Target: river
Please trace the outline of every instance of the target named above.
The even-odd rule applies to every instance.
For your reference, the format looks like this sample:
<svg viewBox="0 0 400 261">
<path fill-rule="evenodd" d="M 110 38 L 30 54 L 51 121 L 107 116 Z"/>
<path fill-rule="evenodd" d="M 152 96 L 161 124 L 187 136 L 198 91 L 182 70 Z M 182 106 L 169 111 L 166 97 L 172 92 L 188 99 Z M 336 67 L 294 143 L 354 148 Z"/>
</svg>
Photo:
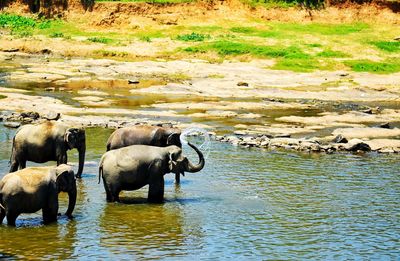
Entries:
<svg viewBox="0 0 400 261">
<path fill-rule="evenodd" d="M 41 223 L 41 212 L 20 215 L 17 221 L 17 228 L 9 227 L 4 224 L 0 226 L 0 257 L 35 259 L 99 259 L 112 258 L 116 260 L 187 259 L 215 260 L 228 259 L 256 260 L 265 259 L 295 260 L 304 259 L 379 259 L 394 260 L 400 256 L 400 218 L 398 204 L 400 197 L 400 155 L 381 155 L 372 153 L 363 155 L 343 154 L 308 154 L 240 148 L 215 142 L 211 143 L 211 152 L 206 161 L 206 167 L 199 173 L 188 173 L 182 180 L 180 186 L 175 186 L 172 174 L 166 174 L 165 204 L 146 204 L 147 187 L 135 192 L 126 192 L 121 195 L 123 203 L 106 203 L 103 185 L 98 183 L 97 166 L 107 138 L 112 130 L 92 128 L 87 130 L 87 154 L 83 177 L 78 183 L 78 199 L 74 214 L 75 218 L 71 221 L 64 216 L 60 216 L 57 223 L 45 226 Z M 7 172 L 12 137 L 16 130 L 0 127 L 0 159 L 1 177 Z M 65 212 L 68 199 L 66 195 L 60 194 L 60 212 Z M 71 162 L 77 162 L 77 151 L 69 151 Z M 185 146 L 184 151 L 195 161 L 195 154 Z"/>
</svg>

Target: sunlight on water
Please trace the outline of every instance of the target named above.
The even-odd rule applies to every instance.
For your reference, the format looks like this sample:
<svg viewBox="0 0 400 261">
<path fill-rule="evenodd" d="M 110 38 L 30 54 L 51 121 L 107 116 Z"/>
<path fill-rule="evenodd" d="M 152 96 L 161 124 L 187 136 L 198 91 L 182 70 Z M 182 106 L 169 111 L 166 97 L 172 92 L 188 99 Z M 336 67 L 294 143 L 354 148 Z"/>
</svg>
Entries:
<svg viewBox="0 0 400 261">
<path fill-rule="evenodd" d="M 165 204 L 146 204 L 147 187 L 138 191 L 121 193 L 122 203 L 106 203 L 103 185 L 97 184 L 98 162 L 105 149 L 105 143 L 112 130 L 87 129 L 87 159 L 82 180 L 78 182 L 78 197 L 73 222 L 61 216 L 56 224 L 42 226 L 40 212 L 30 215 L 21 215 L 17 220 L 17 228 L 11 228 L 4 225 L 0 226 L 0 256 L 29 259 L 138 259 L 142 260 L 159 259 L 204 259 L 211 260 L 231 259 L 250 260 L 281 259 L 297 260 L 301 259 L 322 260 L 352 259 L 393 260 L 399 257 L 400 219 L 398 205 L 400 198 L 400 155 L 303 154 L 246 149 L 214 142 L 204 169 L 198 173 L 189 173 L 183 177 L 179 186 L 175 185 L 173 174 L 166 175 Z M 7 172 L 11 140 L 15 130 L 1 128 L 0 137 L 1 148 L 0 161 L 1 177 Z M 60 212 L 64 213 L 69 198 L 63 193 L 60 197 Z M 69 155 L 72 162 L 76 162 L 78 153 L 72 150 Z M 184 153 L 191 151 L 184 148 Z"/>
</svg>

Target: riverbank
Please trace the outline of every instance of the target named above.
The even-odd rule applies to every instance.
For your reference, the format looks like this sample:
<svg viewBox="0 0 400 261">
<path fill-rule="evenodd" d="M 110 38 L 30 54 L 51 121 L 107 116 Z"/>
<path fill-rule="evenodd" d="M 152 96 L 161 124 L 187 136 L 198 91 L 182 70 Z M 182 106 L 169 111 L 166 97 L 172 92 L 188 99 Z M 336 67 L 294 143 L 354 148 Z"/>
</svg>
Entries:
<svg viewBox="0 0 400 261">
<path fill-rule="evenodd" d="M 264 61 L 212 63 L 200 60 L 125 62 L 102 59 L 60 59 L 44 55 L 34 55 L 16 52 L 0 52 L 0 60 L 3 70 L 1 75 L 0 104 L 3 120 L 29 122 L 46 118 L 55 119 L 59 113 L 62 121 L 89 127 L 94 126 L 117 128 L 134 124 L 165 124 L 185 128 L 193 124 L 209 130 L 217 140 L 248 147 L 278 148 L 331 153 L 335 151 L 361 151 L 400 152 L 400 87 L 400 74 L 382 75 L 341 71 L 329 72 L 299 73 L 264 69 Z M 25 114 L 34 111 L 40 115 Z"/>
</svg>

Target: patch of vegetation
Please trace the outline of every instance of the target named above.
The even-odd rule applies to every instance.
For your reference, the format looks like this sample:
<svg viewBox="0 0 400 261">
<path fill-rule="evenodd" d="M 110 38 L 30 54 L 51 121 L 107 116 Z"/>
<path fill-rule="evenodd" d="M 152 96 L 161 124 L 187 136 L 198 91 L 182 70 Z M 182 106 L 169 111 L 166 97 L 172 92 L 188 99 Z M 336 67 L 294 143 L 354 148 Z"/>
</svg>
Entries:
<svg viewBox="0 0 400 261">
<path fill-rule="evenodd" d="M 112 42 L 113 40 L 109 38 L 103 37 L 89 37 L 87 40 L 91 42 L 98 43 L 108 44 Z"/>
<path fill-rule="evenodd" d="M 273 26 L 275 29 L 282 30 L 299 32 L 311 34 L 334 35 L 345 35 L 360 32 L 364 30 L 369 28 L 369 25 L 364 23 L 342 24 L 332 24 L 312 23 L 308 24 L 286 23 L 275 23 Z"/>
<path fill-rule="evenodd" d="M 376 46 L 376 47 L 382 50 L 389 52 L 400 52 L 400 42 L 388 41 L 377 41 L 370 43 Z"/>
<path fill-rule="evenodd" d="M 121 52 L 105 50 L 97 50 L 93 52 L 95 53 L 93 54 L 99 55 L 103 57 L 127 57 L 128 55 L 128 53 L 126 52 Z"/>
<path fill-rule="evenodd" d="M 61 32 L 53 32 L 55 33 L 51 33 L 49 36 L 52 38 L 63 38 L 64 36 L 65 35 Z"/>
<path fill-rule="evenodd" d="M 302 59 L 306 59 L 310 57 L 310 55 L 306 54 L 299 48 L 295 46 L 286 47 L 278 46 L 263 46 L 244 43 L 235 42 L 227 41 L 219 41 L 211 43 L 202 45 L 194 47 L 188 47 L 183 50 L 187 52 L 197 53 L 195 52 L 204 53 L 210 51 L 216 51 L 220 55 L 224 56 L 229 55 L 236 55 L 251 54 L 258 57 L 262 57 L 275 58 L 280 57 Z"/>
<path fill-rule="evenodd" d="M 210 78 L 215 79 L 220 79 L 225 78 L 225 76 L 221 74 L 211 74 L 206 77 Z"/>
<path fill-rule="evenodd" d="M 137 36 L 139 40 L 147 42 L 151 42 L 153 38 L 161 38 L 165 37 L 164 33 L 161 31 L 143 31 L 135 34 L 136 38 Z"/>
<path fill-rule="evenodd" d="M 193 31 L 205 33 L 211 33 L 224 30 L 223 29 L 223 27 L 217 26 L 192 26 L 188 27 L 188 29 Z"/>
<path fill-rule="evenodd" d="M 297 72 L 309 72 L 320 68 L 320 64 L 317 60 L 313 59 L 301 59 L 291 58 L 287 59 L 283 58 L 284 59 L 278 59 L 276 63 L 272 68 L 272 69 L 283 70 L 289 70 Z"/>
<path fill-rule="evenodd" d="M 310 44 L 304 44 L 309 47 L 314 47 L 312 48 L 317 47 L 322 47 L 322 44 L 314 43 Z"/>
<path fill-rule="evenodd" d="M 4 95 L 0 95 L 0 99 L 3 99 L 8 97 Z"/>
<path fill-rule="evenodd" d="M 345 62 L 345 65 L 350 66 L 353 71 L 360 72 L 368 72 L 382 74 L 400 72 L 400 61 L 396 60 L 391 60 L 389 59 L 384 62 L 376 62 L 368 60 L 350 60 Z"/>
<path fill-rule="evenodd" d="M 190 34 L 178 35 L 177 38 L 178 40 L 185 41 L 190 41 L 195 42 L 204 41 L 205 39 L 209 39 L 211 38 L 210 35 L 200 34 L 193 32 Z"/>
<path fill-rule="evenodd" d="M 318 53 L 317 56 L 318 57 L 335 58 L 340 58 L 349 57 L 349 55 L 345 53 L 339 51 L 325 50 L 323 51 Z"/>
<path fill-rule="evenodd" d="M 265 38 L 274 37 L 278 36 L 279 34 L 278 32 L 269 30 L 261 30 L 256 28 L 250 27 L 233 27 L 229 29 L 231 32 L 244 34 L 261 37 Z"/>
</svg>

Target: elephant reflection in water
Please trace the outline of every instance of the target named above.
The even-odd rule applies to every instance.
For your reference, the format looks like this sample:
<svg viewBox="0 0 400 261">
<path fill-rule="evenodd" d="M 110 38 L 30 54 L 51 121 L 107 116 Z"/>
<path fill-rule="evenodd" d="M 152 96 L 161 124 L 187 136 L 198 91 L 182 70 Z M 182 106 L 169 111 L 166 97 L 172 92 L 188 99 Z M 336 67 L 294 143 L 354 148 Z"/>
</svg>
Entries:
<svg viewBox="0 0 400 261">
<path fill-rule="evenodd" d="M 148 256 L 149 254 L 145 249 L 153 248 L 157 248 L 158 251 L 162 251 L 164 247 L 178 249 L 184 251 L 185 233 L 183 227 L 184 223 L 183 214 L 178 205 L 168 204 L 164 205 L 152 204 L 142 204 L 147 201 L 143 198 L 143 203 L 131 204 L 107 204 L 102 215 L 101 215 L 99 224 L 102 232 L 100 240 L 101 245 L 119 253 L 130 251 L 134 251 L 136 257 Z M 121 246 L 121 241 L 126 242 Z"/>
<path fill-rule="evenodd" d="M 23 219 L 23 229 L 0 229 L 0 250 L 12 256 L 16 256 L 18 261 L 19 259 L 28 260 L 67 260 L 74 259 L 75 249 L 78 240 L 77 235 L 77 222 L 62 220 L 58 222 L 58 224 L 42 227 L 37 227 L 41 225 L 41 218 L 34 218 Z"/>
</svg>

